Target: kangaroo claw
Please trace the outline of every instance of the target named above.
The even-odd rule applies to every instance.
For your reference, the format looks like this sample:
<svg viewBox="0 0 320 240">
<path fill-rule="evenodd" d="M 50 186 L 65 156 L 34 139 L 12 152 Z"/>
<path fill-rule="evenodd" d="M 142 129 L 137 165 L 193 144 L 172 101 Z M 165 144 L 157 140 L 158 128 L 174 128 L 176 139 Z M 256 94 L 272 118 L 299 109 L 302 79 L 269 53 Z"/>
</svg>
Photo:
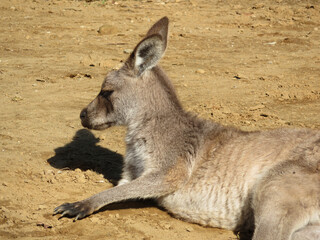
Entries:
<svg viewBox="0 0 320 240">
<path fill-rule="evenodd" d="M 59 206 L 54 209 L 53 215 L 61 214 L 62 215 L 58 218 L 60 219 L 66 216 L 71 217 L 75 217 L 74 220 L 75 221 L 79 220 L 89 215 L 93 212 L 93 210 L 91 206 L 88 202 L 82 201 L 78 202 L 72 203 L 65 203 Z"/>
</svg>

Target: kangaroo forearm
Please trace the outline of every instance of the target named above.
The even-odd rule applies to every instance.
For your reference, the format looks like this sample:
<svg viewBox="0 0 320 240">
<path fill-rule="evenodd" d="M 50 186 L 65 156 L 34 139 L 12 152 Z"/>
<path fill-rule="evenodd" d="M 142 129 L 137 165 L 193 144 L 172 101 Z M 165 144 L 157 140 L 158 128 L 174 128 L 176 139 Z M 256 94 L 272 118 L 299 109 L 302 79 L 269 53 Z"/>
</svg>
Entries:
<svg viewBox="0 0 320 240">
<path fill-rule="evenodd" d="M 175 187 L 172 185 L 164 183 L 164 181 L 154 178 L 150 176 L 144 176 L 134 180 L 126 184 L 114 187 L 94 195 L 86 200 L 90 201 L 95 207 L 95 211 L 111 203 L 123 201 L 131 199 L 137 199 L 156 198 L 170 193 L 174 191 Z"/>
<path fill-rule="evenodd" d="M 63 217 L 64 215 L 75 216 L 75 220 L 80 219 L 90 214 L 111 203 L 140 198 L 144 199 L 147 198 L 155 198 L 174 192 L 178 186 L 175 184 L 170 184 L 161 173 L 155 171 L 155 173 L 142 176 L 128 183 L 114 187 L 81 201 L 73 203 L 65 203 L 56 208 L 54 211 L 55 214 L 61 213 Z"/>
</svg>

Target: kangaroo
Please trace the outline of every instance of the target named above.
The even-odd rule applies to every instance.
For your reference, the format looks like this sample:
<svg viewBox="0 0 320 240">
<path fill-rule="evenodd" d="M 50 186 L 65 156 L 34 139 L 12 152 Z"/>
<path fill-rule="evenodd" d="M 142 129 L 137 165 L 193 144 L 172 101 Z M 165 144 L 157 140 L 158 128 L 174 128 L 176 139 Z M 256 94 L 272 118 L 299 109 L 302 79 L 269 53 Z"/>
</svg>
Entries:
<svg viewBox="0 0 320 240">
<path fill-rule="evenodd" d="M 185 111 L 179 101 L 170 80 L 158 64 L 167 47 L 168 29 L 169 19 L 165 17 L 154 24 L 120 69 L 112 71 L 105 78 L 98 96 L 79 114 L 84 127 L 97 130 L 106 129 L 115 125 L 127 125 L 126 148 L 122 177 L 118 185 L 78 202 L 63 204 L 54 209 L 54 213 L 79 219 L 83 218 L 109 204 L 130 199 L 155 199 L 159 205 L 178 218 L 205 226 L 217 227 L 237 231 L 254 230 L 253 240 L 320 240 L 320 131 L 308 129 L 280 129 L 264 131 L 247 132 L 207 120 L 200 119 L 194 115 Z"/>
</svg>

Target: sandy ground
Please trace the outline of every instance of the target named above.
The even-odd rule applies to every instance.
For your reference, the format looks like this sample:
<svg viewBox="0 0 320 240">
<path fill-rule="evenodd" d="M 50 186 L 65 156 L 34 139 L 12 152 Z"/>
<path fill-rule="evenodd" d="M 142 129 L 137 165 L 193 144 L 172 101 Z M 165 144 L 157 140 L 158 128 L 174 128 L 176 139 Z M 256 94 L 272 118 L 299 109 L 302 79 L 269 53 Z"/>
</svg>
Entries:
<svg viewBox="0 0 320 240">
<path fill-rule="evenodd" d="M 168 240 L 173 239 L 210 239 L 225 240 L 238 238 L 232 232 L 186 223 L 174 218 L 150 202 L 132 202 L 113 205 L 85 219 L 74 223 L 71 219 L 52 216 L 53 208 L 64 202 L 80 200 L 110 187 L 118 179 L 125 150 L 124 141 L 125 128 L 116 127 L 100 132 L 83 129 L 79 120 L 80 110 L 94 98 L 106 73 L 121 63 L 151 25 L 162 16 L 167 16 L 171 19 L 169 47 L 161 64 L 172 80 L 184 107 L 202 117 L 248 130 L 267 129 L 279 127 L 307 127 L 320 129 L 320 1 L 276 0 L 253 1 L 235 0 L 198 1 L 194 0 L 93 1 L 43 0 L 0 0 L 0 103 L 1 108 L 0 125 L 0 239 L 146 239 Z"/>
</svg>

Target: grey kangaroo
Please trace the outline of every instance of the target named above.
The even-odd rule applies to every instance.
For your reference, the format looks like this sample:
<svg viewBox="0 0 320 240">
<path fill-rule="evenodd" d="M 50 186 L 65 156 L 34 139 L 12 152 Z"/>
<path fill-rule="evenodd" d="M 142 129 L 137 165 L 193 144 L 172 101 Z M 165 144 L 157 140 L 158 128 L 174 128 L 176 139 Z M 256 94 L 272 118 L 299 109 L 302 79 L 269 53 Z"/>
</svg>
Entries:
<svg viewBox="0 0 320 240">
<path fill-rule="evenodd" d="M 154 24 L 120 69 L 111 71 L 104 80 L 99 94 L 88 106 L 81 111 L 80 117 L 83 126 L 90 129 L 101 130 L 116 125 L 127 125 L 126 148 L 122 178 L 117 186 L 80 201 L 72 203 L 65 203 L 55 208 L 54 213 L 79 219 L 83 218 L 109 204 L 130 199 L 155 199 L 157 203 L 178 218 L 205 226 L 217 227 L 237 231 L 254 230 L 253 240 L 320 240 L 320 131 L 308 129 L 281 129 L 266 131 L 245 132 L 235 128 L 223 126 L 212 121 L 200 119 L 184 110 L 180 103 L 169 79 L 162 69 L 157 65 L 166 50 L 168 34 L 168 18 L 164 17 Z"/>
</svg>

